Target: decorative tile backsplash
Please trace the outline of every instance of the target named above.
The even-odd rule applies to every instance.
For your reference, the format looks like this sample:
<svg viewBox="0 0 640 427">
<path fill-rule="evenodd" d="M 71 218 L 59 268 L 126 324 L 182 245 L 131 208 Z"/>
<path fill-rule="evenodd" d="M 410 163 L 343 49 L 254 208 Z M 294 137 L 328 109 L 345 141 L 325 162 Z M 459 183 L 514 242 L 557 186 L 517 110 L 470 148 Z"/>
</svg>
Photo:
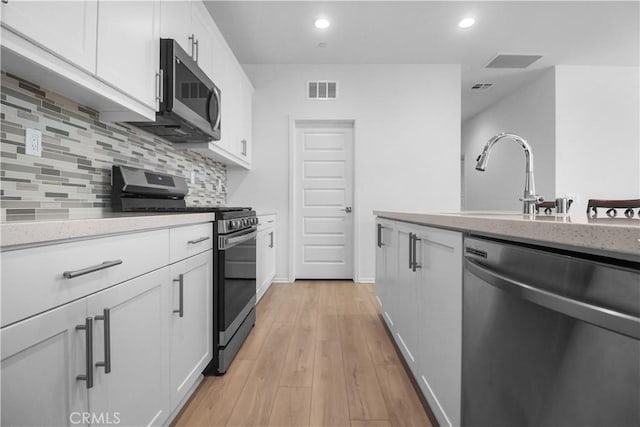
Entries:
<svg viewBox="0 0 640 427">
<path fill-rule="evenodd" d="M 194 152 L 176 149 L 173 144 L 125 123 L 100 122 L 97 112 L 15 76 L 2 72 L 0 96 L 1 100 L 0 119 L 1 156 L 0 179 L 0 202 L 3 221 L 71 217 L 83 212 L 110 211 L 111 181 L 111 165 L 127 165 L 189 178 L 192 170 L 196 172 L 196 184 L 189 184 L 188 206 L 214 206 L 224 204 L 226 199 L 226 166 Z M 42 157 L 25 155 L 25 128 L 32 128 L 42 131 Z"/>
</svg>

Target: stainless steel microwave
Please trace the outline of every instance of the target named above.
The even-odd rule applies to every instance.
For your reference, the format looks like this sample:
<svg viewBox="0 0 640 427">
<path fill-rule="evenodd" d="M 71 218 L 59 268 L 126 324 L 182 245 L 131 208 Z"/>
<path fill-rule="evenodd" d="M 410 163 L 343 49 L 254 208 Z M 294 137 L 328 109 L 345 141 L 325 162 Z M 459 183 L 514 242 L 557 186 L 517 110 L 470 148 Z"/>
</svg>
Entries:
<svg viewBox="0 0 640 427">
<path fill-rule="evenodd" d="M 172 142 L 207 142 L 221 139 L 221 91 L 199 67 L 192 57 L 185 52 L 174 39 L 160 39 L 160 105 L 155 122 L 135 122 L 131 124 Z"/>
</svg>

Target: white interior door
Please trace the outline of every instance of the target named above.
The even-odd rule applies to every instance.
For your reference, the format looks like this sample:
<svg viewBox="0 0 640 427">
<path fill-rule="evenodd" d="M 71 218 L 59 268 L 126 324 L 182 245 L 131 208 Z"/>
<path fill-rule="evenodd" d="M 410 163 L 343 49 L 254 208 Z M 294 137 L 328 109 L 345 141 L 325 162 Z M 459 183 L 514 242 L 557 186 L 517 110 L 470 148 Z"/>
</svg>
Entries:
<svg viewBox="0 0 640 427">
<path fill-rule="evenodd" d="M 353 130 L 353 124 L 321 122 L 309 122 L 296 125 L 296 219 L 296 237 L 295 242 L 296 278 L 319 279 L 347 279 L 353 277 Z"/>
</svg>

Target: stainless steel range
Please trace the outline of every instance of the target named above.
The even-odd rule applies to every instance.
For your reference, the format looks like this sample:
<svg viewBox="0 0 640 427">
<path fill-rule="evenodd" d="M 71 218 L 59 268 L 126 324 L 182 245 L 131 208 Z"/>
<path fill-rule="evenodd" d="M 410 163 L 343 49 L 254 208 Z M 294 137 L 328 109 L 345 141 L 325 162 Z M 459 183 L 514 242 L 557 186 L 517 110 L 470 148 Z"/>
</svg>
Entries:
<svg viewBox="0 0 640 427">
<path fill-rule="evenodd" d="M 213 263 L 213 332 L 214 358 L 204 371 L 205 375 L 219 375 L 224 374 L 255 323 L 256 281 L 256 240 L 258 220 L 255 211 L 247 207 L 199 207 L 187 206 L 184 198 L 188 192 L 188 186 L 185 178 L 123 166 L 114 166 L 112 178 L 112 207 L 114 211 L 129 212 L 170 212 L 179 213 L 210 212 L 215 213 Z"/>
<path fill-rule="evenodd" d="M 258 220 L 251 208 L 228 208 L 216 212 L 216 221 L 214 229 L 214 306 L 218 309 L 214 316 L 214 350 L 214 358 L 204 372 L 208 375 L 224 374 L 256 321 L 255 309 L 256 297 L 256 241 Z"/>
</svg>

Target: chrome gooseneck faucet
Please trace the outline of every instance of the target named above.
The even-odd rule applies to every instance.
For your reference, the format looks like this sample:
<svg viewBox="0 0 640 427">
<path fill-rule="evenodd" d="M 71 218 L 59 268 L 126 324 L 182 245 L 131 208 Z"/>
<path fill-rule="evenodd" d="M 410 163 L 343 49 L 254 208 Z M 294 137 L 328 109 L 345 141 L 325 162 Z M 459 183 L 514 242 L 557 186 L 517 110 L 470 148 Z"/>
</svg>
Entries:
<svg viewBox="0 0 640 427">
<path fill-rule="evenodd" d="M 523 214 L 535 214 L 535 204 L 543 200 L 543 197 L 536 194 L 534 178 L 534 165 L 533 154 L 531 148 L 525 139 L 515 134 L 507 133 L 500 133 L 491 138 L 486 144 L 482 152 L 477 159 L 476 170 L 485 171 L 486 167 L 488 163 L 489 155 L 494 145 L 502 139 L 510 139 L 521 145 L 525 153 L 526 167 L 525 185 L 523 198 L 519 199 L 523 202 Z"/>
</svg>

